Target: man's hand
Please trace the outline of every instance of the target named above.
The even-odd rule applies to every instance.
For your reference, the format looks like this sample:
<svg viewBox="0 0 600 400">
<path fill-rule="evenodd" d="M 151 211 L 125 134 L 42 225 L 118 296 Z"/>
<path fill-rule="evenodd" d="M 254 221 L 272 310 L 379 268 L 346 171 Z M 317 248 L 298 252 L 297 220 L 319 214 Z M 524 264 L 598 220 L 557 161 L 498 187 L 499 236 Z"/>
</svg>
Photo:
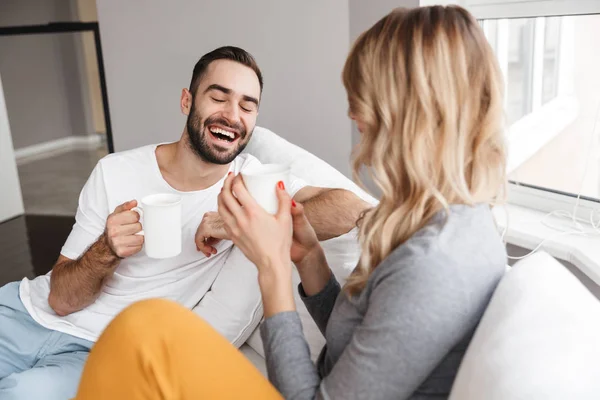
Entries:
<svg viewBox="0 0 600 400">
<path fill-rule="evenodd" d="M 207 257 L 217 253 L 215 246 L 222 240 L 229 240 L 230 238 L 225 230 L 223 222 L 220 216 L 217 212 L 206 212 L 204 215 L 195 235 L 195 241 L 197 249 Z"/>
<path fill-rule="evenodd" d="M 144 241 L 144 236 L 135 234 L 142 230 L 142 226 L 139 222 L 140 217 L 138 213 L 132 210 L 137 204 L 137 200 L 132 200 L 117 206 L 113 213 L 109 215 L 107 219 L 105 235 L 108 246 L 117 257 L 122 258 L 128 257 L 141 251 Z"/>
<path fill-rule="evenodd" d="M 120 205 L 107 217 L 105 232 L 76 260 L 70 259 L 61 255 L 52 270 L 48 303 L 58 316 L 65 316 L 81 310 L 94 302 L 100 294 L 105 280 L 110 277 L 118 266 L 121 259 L 137 253 L 141 250 L 144 242 L 144 236 L 134 234 L 142 230 L 138 213 L 132 210 L 138 203 L 134 200 Z"/>
</svg>

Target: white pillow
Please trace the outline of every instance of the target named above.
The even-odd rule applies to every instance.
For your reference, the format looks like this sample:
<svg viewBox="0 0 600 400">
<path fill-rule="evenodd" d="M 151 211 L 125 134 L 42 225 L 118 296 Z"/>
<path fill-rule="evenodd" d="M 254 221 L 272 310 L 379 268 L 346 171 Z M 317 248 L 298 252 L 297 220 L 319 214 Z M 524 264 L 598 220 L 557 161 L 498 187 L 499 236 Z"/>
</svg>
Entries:
<svg viewBox="0 0 600 400">
<path fill-rule="evenodd" d="M 564 266 L 547 254 L 539 252 L 518 263 L 503 278 L 494 294 L 463 360 L 450 396 L 450 400 L 501 400 L 520 399 L 535 400 L 600 399 L 600 302 Z"/>
</svg>

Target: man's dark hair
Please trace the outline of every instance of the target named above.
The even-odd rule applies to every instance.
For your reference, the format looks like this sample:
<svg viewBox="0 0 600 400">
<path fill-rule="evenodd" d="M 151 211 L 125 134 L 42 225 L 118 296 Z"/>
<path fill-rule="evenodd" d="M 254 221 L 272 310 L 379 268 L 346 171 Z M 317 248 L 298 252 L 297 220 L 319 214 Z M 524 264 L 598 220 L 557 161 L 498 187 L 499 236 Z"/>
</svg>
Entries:
<svg viewBox="0 0 600 400">
<path fill-rule="evenodd" d="M 202 56 L 195 66 L 193 72 L 192 78 L 189 89 L 194 96 L 198 86 L 210 63 L 214 61 L 223 59 L 237 62 L 250 68 L 256 73 L 259 81 L 261 93 L 263 88 L 263 81 L 262 74 L 253 56 L 246 51 L 240 48 L 232 46 L 225 46 L 216 49 Z"/>
</svg>

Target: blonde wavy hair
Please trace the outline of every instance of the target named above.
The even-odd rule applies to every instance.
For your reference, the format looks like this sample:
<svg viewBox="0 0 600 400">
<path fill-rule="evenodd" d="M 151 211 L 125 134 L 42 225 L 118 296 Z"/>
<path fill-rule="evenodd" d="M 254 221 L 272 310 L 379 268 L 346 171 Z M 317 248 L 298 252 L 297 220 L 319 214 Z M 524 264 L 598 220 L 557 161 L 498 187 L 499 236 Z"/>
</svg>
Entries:
<svg viewBox="0 0 600 400">
<path fill-rule="evenodd" d="M 428 222 L 433 215 L 453 204 L 494 203 L 504 192 L 506 184 L 506 153 L 504 140 L 503 81 L 495 56 L 476 20 L 463 8 L 456 6 L 433 6 L 411 9 L 396 9 L 360 36 L 353 46 L 343 70 L 343 82 L 348 93 L 349 113 L 359 124 L 361 139 L 353 154 L 354 178 L 360 182 L 360 174 L 364 165 L 381 193 L 380 204 L 362 215 L 358 223 L 362 254 L 358 265 L 348 280 L 344 290 L 350 295 L 360 292 L 378 264 Z"/>
</svg>

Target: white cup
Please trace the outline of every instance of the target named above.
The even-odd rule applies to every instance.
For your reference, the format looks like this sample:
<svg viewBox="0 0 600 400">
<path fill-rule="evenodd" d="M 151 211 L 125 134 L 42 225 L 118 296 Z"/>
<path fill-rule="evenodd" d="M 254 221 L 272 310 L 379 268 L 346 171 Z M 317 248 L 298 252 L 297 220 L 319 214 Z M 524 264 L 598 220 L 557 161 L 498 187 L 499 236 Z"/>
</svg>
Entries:
<svg viewBox="0 0 600 400">
<path fill-rule="evenodd" d="M 139 206 L 132 209 L 140 214 L 143 231 L 137 234 L 144 235 L 144 246 L 146 254 L 149 258 L 161 259 L 173 257 L 181 253 L 182 248 L 181 205 L 182 196 L 175 194 L 155 194 L 144 197 L 141 201 Z"/>
<path fill-rule="evenodd" d="M 283 182 L 287 191 L 290 181 L 290 168 L 282 164 L 262 164 L 248 167 L 241 171 L 242 178 L 248 191 L 257 202 L 261 206 L 270 214 L 276 214 L 279 208 L 279 204 L 276 192 L 276 186 L 280 180 Z"/>
</svg>

